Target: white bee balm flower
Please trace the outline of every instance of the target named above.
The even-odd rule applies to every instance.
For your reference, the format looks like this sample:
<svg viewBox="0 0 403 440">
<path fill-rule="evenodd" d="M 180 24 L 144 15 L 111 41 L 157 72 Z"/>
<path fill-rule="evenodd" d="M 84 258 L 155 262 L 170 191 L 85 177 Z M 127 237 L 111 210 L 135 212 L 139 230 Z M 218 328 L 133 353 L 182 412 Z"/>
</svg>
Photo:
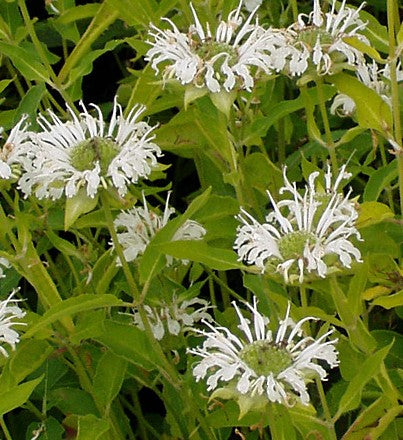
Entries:
<svg viewBox="0 0 403 440">
<path fill-rule="evenodd" d="M 202 320 L 211 322 L 212 318 L 208 311 L 211 307 L 208 302 L 200 298 L 193 298 L 189 300 L 180 301 L 174 296 L 171 304 L 163 304 L 159 307 L 152 307 L 148 305 L 144 306 L 154 337 L 160 341 L 166 334 L 170 334 L 176 336 L 184 331 L 192 329 L 194 325 Z M 132 314 L 128 314 L 133 317 L 134 324 L 144 331 L 144 324 L 138 311 L 134 309 Z"/>
<path fill-rule="evenodd" d="M 174 77 L 184 85 L 192 83 L 198 87 L 206 87 L 211 93 L 219 93 L 222 89 L 229 91 L 239 87 L 250 91 L 254 84 L 254 76 L 251 70 L 253 66 L 269 73 L 269 58 L 265 53 L 268 41 L 273 37 L 257 24 L 251 24 L 252 19 L 259 5 L 257 5 L 242 26 L 242 20 L 241 13 L 242 0 L 237 9 L 231 12 L 226 21 L 221 21 L 213 35 L 208 22 L 204 29 L 192 5 L 190 5 L 194 18 L 194 23 L 190 27 L 188 33 L 182 33 L 170 19 L 163 17 L 164 21 L 168 22 L 172 29 L 162 30 L 152 25 L 149 33 L 153 40 L 147 41 L 153 46 L 147 53 L 146 60 L 151 62 L 152 67 L 158 74 L 160 62 L 168 62 L 163 73 L 164 79 Z"/>
<path fill-rule="evenodd" d="M 300 76 L 309 68 L 309 60 L 315 67 L 318 74 L 323 75 L 331 73 L 335 63 L 345 62 L 354 67 L 363 63 L 364 57 L 362 53 L 344 41 L 345 37 L 354 37 L 369 45 L 369 40 L 359 32 L 367 26 L 359 17 L 359 12 L 366 3 L 363 3 L 355 10 L 345 6 L 346 0 L 342 1 L 339 9 L 336 13 L 336 1 L 333 0 L 331 10 L 325 14 L 321 10 L 319 0 L 314 0 L 313 10 L 309 15 L 299 14 L 297 22 L 291 25 L 284 33 L 287 43 L 282 50 L 287 64 L 286 68 L 292 76 Z"/>
<path fill-rule="evenodd" d="M 132 261 L 136 259 L 138 255 L 143 254 L 146 248 L 156 233 L 166 225 L 175 210 L 169 206 L 170 191 L 167 198 L 163 214 L 161 215 L 149 210 L 144 195 L 143 198 L 144 207 L 135 207 L 118 215 L 113 224 L 118 231 L 118 240 L 122 247 L 126 261 Z M 193 220 L 187 220 L 174 234 L 171 241 L 186 240 L 200 240 L 205 235 L 206 231 L 199 223 Z M 167 260 L 168 264 L 172 263 L 172 257 L 167 256 Z"/>
<path fill-rule="evenodd" d="M 248 395 L 252 397 L 257 395 L 266 396 L 269 401 L 292 406 L 298 398 L 302 404 L 307 405 L 310 399 L 306 387 L 307 381 L 317 374 L 322 381 L 326 379 L 327 373 L 317 361 L 325 362 L 332 368 L 338 365 L 338 354 L 335 348 L 338 339 L 326 341 L 327 337 L 332 334 L 333 329 L 316 339 L 302 335 L 302 325 L 309 320 L 317 320 L 313 317 L 307 317 L 296 323 L 289 317 L 290 307 L 288 307 L 285 318 L 280 322 L 276 334 L 269 329 L 269 319 L 257 311 L 257 301 L 255 297 L 252 305 L 245 303 L 252 314 L 252 320 L 246 319 L 241 312 L 237 305 L 233 303 L 240 322 L 239 329 L 243 332 L 242 336 L 234 335 L 227 327 L 215 326 L 208 322 L 204 322 L 208 330 L 193 330 L 206 338 L 202 346 L 187 351 L 203 359 L 192 369 L 197 381 L 207 376 L 208 391 L 212 391 L 225 382 L 232 386 L 242 395 Z"/>
<path fill-rule="evenodd" d="M 26 313 L 20 309 L 17 305 L 18 300 L 12 298 L 16 291 L 13 291 L 6 300 L 0 301 L 0 344 L 7 343 L 14 351 L 16 346 L 19 341 L 19 333 L 11 327 L 18 325 L 27 325 L 23 322 L 14 321 L 17 319 L 18 320 L 24 317 Z M 8 357 L 8 353 L 4 347 L 0 345 L 0 352 L 6 357 Z"/>
<path fill-rule="evenodd" d="M 316 191 L 315 182 L 320 173 L 314 172 L 309 176 L 308 184 L 302 196 L 298 191 L 295 183 L 292 184 L 288 181 L 284 167 L 284 176 L 285 186 L 280 190 L 280 194 L 288 193 L 290 197 L 276 203 L 270 193 L 268 193 L 273 209 L 266 217 L 266 222 L 261 224 L 243 209 L 238 218 L 243 224 L 238 230 L 234 247 L 240 258 L 250 264 L 254 264 L 264 271 L 268 265 L 284 276 L 285 283 L 292 282 L 296 279 L 302 283 L 306 274 L 314 272 L 321 277 L 326 277 L 328 270 L 328 265 L 336 265 L 336 260 L 332 257 L 337 257 L 342 266 L 350 268 L 353 258 L 359 262 L 361 257 L 360 251 L 350 242 L 351 235 L 360 239 L 360 235 L 355 226 L 358 215 L 353 203 L 349 198 L 351 191 L 345 196 L 337 191 L 340 181 L 350 176 L 343 166 L 333 185 L 331 172 L 329 166 L 325 178 L 325 192 Z"/>
<path fill-rule="evenodd" d="M 49 111 L 51 122 L 41 114 L 37 120 L 43 131 L 32 135 L 32 143 L 31 152 L 33 156 L 32 169 L 27 171 L 20 179 L 19 186 L 27 196 L 33 193 L 40 199 L 44 198 L 59 199 L 63 194 L 67 197 L 74 197 L 82 186 L 89 197 L 95 197 L 100 186 L 113 185 L 122 197 L 126 194 L 128 184 L 137 182 L 139 178 L 148 176 L 157 162 L 157 156 L 161 155 L 160 148 L 153 142 L 152 127 L 145 122 L 136 122 L 145 109 L 144 105 L 134 107 L 125 118 L 121 107 L 115 98 L 111 118 L 107 127 L 99 107 L 93 104 L 97 117 L 91 115 L 85 106 L 81 104 L 83 111 L 78 117 L 69 107 L 68 110 L 72 119 L 66 122 L 61 121 L 53 112 Z"/>
</svg>

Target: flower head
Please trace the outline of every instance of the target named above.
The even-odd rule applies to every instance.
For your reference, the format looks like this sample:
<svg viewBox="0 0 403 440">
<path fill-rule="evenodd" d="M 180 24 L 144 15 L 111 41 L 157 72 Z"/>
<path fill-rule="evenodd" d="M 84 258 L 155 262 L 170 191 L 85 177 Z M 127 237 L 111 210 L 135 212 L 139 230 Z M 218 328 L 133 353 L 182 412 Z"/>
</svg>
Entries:
<svg viewBox="0 0 403 440">
<path fill-rule="evenodd" d="M 30 161 L 27 156 L 27 150 L 29 143 L 29 132 L 27 131 L 28 125 L 26 122 L 27 117 L 25 114 L 12 129 L 9 135 L 0 151 L 0 179 L 9 179 L 13 177 L 18 177 L 20 167 L 24 168 L 26 166 L 30 163 Z M 1 134 L 2 129 L 0 129 Z"/>
<path fill-rule="evenodd" d="M 16 291 L 13 291 L 6 300 L 0 301 L 0 343 L 5 343 L 9 344 L 12 350 L 15 350 L 16 345 L 19 341 L 19 334 L 11 326 L 18 325 L 27 325 L 22 322 L 16 322 L 13 320 L 22 318 L 25 316 L 25 312 L 20 309 L 16 304 L 18 300 L 12 298 Z M 0 352 L 6 357 L 8 357 L 8 354 L 5 348 L 0 344 Z"/>
<path fill-rule="evenodd" d="M 165 303 L 158 307 L 153 307 L 146 305 L 144 307 L 154 336 L 157 340 L 161 340 L 167 333 L 176 336 L 181 332 L 191 329 L 197 323 L 203 320 L 211 322 L 212 318 L 208 311 L 211 307 L 207 301 L 196 297 L 189 300 L 180 301 L 174 296 L 170 304 Z M 144 331 L 144 325 L 138 310 L 134 309 L 132 315 L 134 324 Z"/>
<path fill-rule="evenodd" d="M 302 196 L 298 191 L 295 183 L 291 184 L 287 178 L 285 167 L 284 172 L 285 186 L 281 188 L 280 194 L 289 194 L 289 197 L 276 203 L 269 191 L 268 195 L 274 210 L 266 216 L 266 222 L 261 224 L 244 210 L 238 218 L 243 224 L 238 230 L 237 236 L 234 247 L 238 253 L 240 260 L 244 260 L 250 264 L 255 264 L 264 271 L 268 265 L 283 275 L 286 282 L 292 282 L 296 277 L 301 284 L 307 273 L 314 272 L 321 277 L 325 277 L 328 271 L 328 264 L 336 265 L 335 257 L 338 257 L 340 264 L 350 268 L 353 256 L 359 262 L 361 257 L 360 252 L 349 240 L 352 235 L 360 239 L 360 235 L 354 225 L 358 215 L 353 203 L 349 198 L 351 191 L 345 196 L 337 191 L 340 182 L 344 179 L 350 177 L 343 166 L 333 185 L 331 172 L 329 166 L 325 178 L 325 192 L 316 191 L 315 182 L 320 173 L 314 172 L 309 176 L 308 184 Z"/>
<path fill-rule="evenodd" d="M 192 83 L 198 87 L 206 86 L 209 91 L 213 93 L 220 92 L 223 88 L 227 91 L 239 87 L 250 91 L 254 84 L 254 78 L 250 68 L 254 67 L 259 68 L 265 72 L 269 73 L 268 58 L 265 53 L 267 42 L 271 37 L 257 24 L 251 24 L 252 18 L 259 5 L 253 10 L 243 25 L 240 13 L 242 4 L 241 0 L 237 9 L 231 12 L 226 21 L 221 21 L 213 35 L 208 22 L 204 30 L 192 5 L 190 5 L 194 18 L 194 24 L 191 25 L 187 34 L 181 33 L 174 23 L 168 18 L 162 18 L 171 25 L 172 29 L 162 30 L 151 24 L 150 35 L 153 39 L 148 41 L 152 46 L 147 55 L 146 60 L 150 61 L 153 69 L 158 73 L 159 69 L 158 65 L 163 62 L 168 62 L 163 75 L 164 79 L 174 77 L 184 85 Z"/>
<path fill-rule="evenodd" d="M 277 56 L 282 56 L 286 70 L 293 76 L 301 76 L 308 68 L 311 62 L 319 75 L 331 74 L 336 63 L 345 62 L 352 66 L 361 65 L 364 59 L 362 53 L 344 41 L 345 37 L 354 37 L 369 45 L 368 39 L 359 32 L 367 26 L 359 17 L 359 12 L 365 3 L 355 10 L 345 6 L 346 0 L 343 0 L 337 13 L 335 7 L 337 2 L 333 0 L 331 11 L 324 14 L 321 9 L 319 0 L 314 0 L 313 11 L 309 14 L 300 14 L 297 21 L 284 32 L 284 36 L 287 42 L 281 49 Z"/>
<path fill-rule="evenodd" d="M 68 197 L 74 197 L 81 187 L 85 188 L 87 195 L 93 198 L 97 193 L 99 186 L 110 184 L 116 188 L 122 197 L 127 193 L 127 184 L 137 182 L 140 177 L 147 177 L 157 162 L 156 156 L 162 155 L 160 149 L 153 141 L 152 128 L 145 122 L 136 122 L 140 115 L 145 110 L 144 106 L 134 107 L 125 118 L 121 107 L 115 98 L 111 119 L 107 128 L 99 107 L 93 104 L 97 117 L 91 115 L 81 102 L 83 112 L 78 116 L 68 107 L 72 120 L 63 122 L 50 110 L 51 123 L 41 114 L 37 120 L 43 131 L 33 135 L 31 152 L 34 158 L 32 162 L 32 170 L 27 171 L 20 179 L 19 186 L 26 195 L 35 194 L 39 199 L 44 198 L 58 199 L 64 194 Z"/>
<path fill-rule="evenodd" d="M 330 330 L 317 339 L 303 336 L 302 325 L 307 321 L 317 319 L 312 317 L 305 318 L 296 323 L 289 317 L 290 309 L 289 305 L 284 320 L 280 321 L 278 329 L 275 335 L 268 327 L 269 319 L 257 311 L 257 301 L 255 297 L 252 305 L 245 303 L 252 314 L 252 322 L 244 317 L 237 305 L 233 303 L 240 322 L 239 328 L 243 334 L 240 338 L 225 327 L 216 327 L 205 321 L 208 331 L 194 329 L 194 331 L 206 337 L 202 346 L 188 351 L 203 358 L 193 369 L 193 374 L 197 381 L 208 376 L 207 383 L 209 391 L 216 389 L 219 381 L 231 383 L 240 394 L 253 396 L 258 395 L 264 395 L 272 402 L 277 402 L 287 405 L 292 405 L 297 397 L 305 406 L 309 401 L 309 395 L 306 388 L 306 383 L 310 376 L 317 374 L 321 380 L 326 380 L 326 371 L 317 361 L 324 361 L 332 368 L 338 365 L 337 351 L 334 346 L 338 339 L 326 341 L 327 337 L 334 331 Z"/>
<path fill-rule="evenodd" d="M 171 215 L 176 211 L 169 206 L 170 191 L 169 191 L 163 214 L 159 215 L 149 210 L 143 194 L 143 207 L 135 207 L 118 215 L 114 222 L 115 227 L 118 231 L 118 240 L 122 247 L 124 255 L 127 261 L 132 261 L 136 259 L 138 255 L 143 253 L 155 234 L 167 224 Z M 198 222 L 191 220 L 187 220 L 174 234 L 171 241 L 186 240 L 200 240 L 205 235 L 206 231 Z M 167 256 L 167 260 L 168 264 L 172 263 L 172 257 Z"/>
</svg>

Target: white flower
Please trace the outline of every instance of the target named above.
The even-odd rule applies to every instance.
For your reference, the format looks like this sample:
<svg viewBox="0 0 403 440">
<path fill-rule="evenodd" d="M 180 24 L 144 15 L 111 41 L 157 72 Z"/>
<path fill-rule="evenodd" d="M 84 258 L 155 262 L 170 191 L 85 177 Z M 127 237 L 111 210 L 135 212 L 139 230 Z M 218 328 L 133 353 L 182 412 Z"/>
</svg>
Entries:
<svg viewBox="0 0 403 440">
<path fill-rule="evenodd" d="M 248 12 L 252 12 L 255 8 L 257 8 L 261 5 L 263 0 L 245 0 L 244 3 L 245 8 Z"/>
<path fill-rule="evenodd" d="M 332 176 L 329 166 L 325 178 L 325 192 L 320 192 L 315 189 L 315 181 L 319 174 L 315 172 L 310 175 L 303 196 L 299 193 L 295 183 L 291 184 L 286 177 L 286 168 L 284 168 L 284 176 L 285 186 L 280 190 L 280 194 L 288 193 L 290 197 L 276 203 L 269 192 L 267 192 L 274 210 L 266 216 L 266 222 L 261 224 L 243 209 L 238 219 L 243 222 L 243 226 L 239 227 L 234 247 L 238 253 L 239 259 L 255 265 L 265 271 L 267 264 L 283 275 L 286 282 L 292 282 L 297 278 L 301 284 L 307 273 L 314 272 L 321 277 L 326 277 L 328 270 L 328 264 L 334 266 L 336 262 L 332 256 L 338 257 L 341 264 L 346 267 L 351 267 L 353 256 L 359 263 L 361 256 L 360 251 L 349 241 L 350 237 L 355 235 L 360 240 L 360 235 L 354 225 L 358 215 L 353 203 L 349 198 L 351 191 L 345 196 L 337 191 L 341 180 L 350 177 L 343 166 L 333 186 L 331 182 Z"/>
<path fill-rule="evenodd" d="M 16 304 L 19 300 L 13 299 L 12 298 L 16 291 L 13 291 L 6 300 L 0 301 L 0 343 L 5 343 L 9 344 L 12 350 L 15 350 L 16 345 L 19 341 L 19 334 L 11 326 L 18 325 L 27 325 L 22 322 L 16 322 L 12 320 L 19 319 L 24 317 L 26 313 L 19 308 Z M 0 352 L 6 357 L 8 357 L 8 354 L 5 348 L 0 344 Z"/>
<path fill-rule="evenodd" d="M 189 300 L 180 301 L 174 296 L 171 305 L 164 304 L 159 307 L 151 307 L 147 305 L 144 306 L 154 337 L 158 340 L 162 339 L 166 333 L 177 336 L 181 332 L 191 329 L 198 322 L 202 320 L 211 322 L 212 318 L 207 311 L 211 307 L 207 301 L 196 297 Z M 133 319 L 135 325 L 144 331 L 144 325 L 138 310 L 134 309 L 132 314 L 129 314 Z"/>
<path fill-rule="evenodd" d="M 304 337 L 302 333 L 302 325 L 309 320 L 317 320 L 313 317 L 306 317 L 295 324 L 289 317 L 290 307 L 289 305 L 284 320 L 280 321 L 278 329 L 275 335 L 268 327 L 269 319 L 257 311 L 257 301 L 255 297 L 252 305 L 245 303 L 252 313 L 252 323 L 243 316 L 237 305 L 233 303 L 241 324 L 237 327 L 243 332 L 242 338 L 237 336 L 224 327 L 215 327 L 206 321 L 209 331 L 195 329 L 194 331 L 206 337 L 202 347 L 188 350 L 189 353 L 199 356 L 203 359 L 192 369 L 197 381 L 207 376 L 208 391 L 214 390 L 218 386 L 218 382 L 230 382 L 240 394 L 253 396 L 258 395 L 266 396 L 271 402 L 277 402 L 291 406 L 298 397 L 302 404 L 307 405 L 309 401 L 309 395 L 306 388 L 306 382 L 314 375 L 318 375 L 321 380 L 325 380 L 327 373 L 316 361 L 325 361 L 331 368 L 336 367 L 339 363 L 335 346 L 337 339 L 325 341 L 333 329 L 318 338 Z"/>
<path fill-rule="evenodd" d="M 371 65 L 364 63 L 356 67 L 356 76 L 362 83 L 376 92 L 390 107 L 392 107 L 390 85 L 390 68 L 388 64 L 381 70 L 374 60 Z M 338 94 L 334 99 L 330 109 L 332 114 L 338 114 L 341 116 L 349 116 L 354 113 L 356 106 L 354 100 L 345 94 Z M 397 67 L 397 82 L 403 81 L 403 72 L 400 63 Z"/>
<path fill-rule="evenodd" d="M 176 211 L 169 206 L 170 191 L 167 198 L 163 214 L 159 215 L 149 210 L 143 194 L 143 201 L 144 207 L 135 207 L 118 215 L 113 224 L 118 231 L 118 240 L 122 247 L 126 261 L 132 261 L 136 259 L 138 255 L 143 253 L 155 234 L 167 224 L 171 215 Z M 186 222 L 177 230 L 172 238 L 172 241 L 185 240 L 200 240 L 205 235 L 206 231 L 198 222 L 191 220 L 186 220 Z M 167 256 L 168 265 L 172 263 L 172 257 Z"/>
<path fill-rule="evenodd" d="M 20 166 L 24 167 L 29 165 L 30 161 L 27 156 L 29 140 L 29 132 L 27 131 L 28 125 L 26 122 L 27 117 L 25 114 L 12 129 L 0 152 L 0 179 L 9 179 L 13 177 L 17 177 L 16 172 L 18 173 L 18 169 Z M 17 169 L 12 169 L 14 164 Z M 0 129 L 1 134 L 2 129 Z"/>
<path fill-rule="evenodd" d="M 237 9 L 231 12 L 226 21 L 221 21 L 213 37 L 208 22 L 204 30 L 192 5 L 190 5 L 193 13 L 195 23 L 190 26 L 188 33 L 181 33 L 173 22 L 167 18 L 162 18 L 169 23 L 172 29 L 162 30 L 153 25 L 149 34 L 153 39 L 147 42 L 153 46 L 147 53 L 146 60 L 151 62 L 152 67 L 158 74 L 159 70 L 158 65 L 163 62 L 168 62 L 163 75 L 164 79 L 174 77 L 184 85 L 192 83 L 198 87 L 206 86 L 210 92 L 215 93 L 219 92 L 224 88 L 227 92 L 239 87 L 250 91 L 254 84 L 254 76 L 251 70 L 253 66 L 267 73 L 269 72 L 269 58 L 265 53 L 268 42 L 272 37 L 263 30 L 258 24 L 250 24 L 258 6 L 256 6 L 243 25 L 240 13 L 242 4 L 241 0 Z"/>
<path fill-rule="evenodd" d="M 5 258 L 4 257 L 0 257 L 0 278 L 4 278 L 5 276 L 3 272 L 4 268 L 9 269 L 11 266 L 9 261 Z"/>
<path fill-rule="evenodd" d="M 345 37 L 354 37 L 369 45 L 368 39 L 359 32 L 367 26 L 359 17 L 359 12 L 365 4 L 363 3 L 355 10 L 345 6 L 346 0 L 343 0 L 338 11 L 334 10 L 337 2 L 333 0 L 331 11 L 324 14 L 321 10 L 319 0 L 314 0 L 313 10 L 309 15 L 299 14 L 297 22 L 291 25 L 284 33 L 287 42 L 278 54 L 282 58 L 288 72 L 293 76 L 300 76 L 309 68 L 308 59 L 312 62 L 319 75 L 331 74 L 334 64 L 345 61 L 353 67 L 363 63 L 364 57 L 362 53 L 345 42 Z"/>
<path fill-rule="evenodd" d="M 84 187 L 88 196 L 95 197 L 100 185 L 105 186 L 109 183 L 116 187 L 121 197 L 126 194 L 128 184 L 137 182 L 140 177 L 147 177 L 157 162 L 156 157 L 161 155 L 160 149 L 153 141 L 152 128 L 145 122 L 136 122 L 140 115 L 145 110 L 145 106 L 134 107 L 125 118 L 121 107 L 115 98 L 111 119 L 107 128 L 99 106 L 91 105 L 97 113 L 97 117 L 90 115 L 85 106 L 81 103 L 83 112 L 78 116 L 68 107 L 72 120 L 63 122 L 50 110 L 51 123 L 41 114 L 37 120 L 43 131 L 32 136 L 32 170 L 27 171 L 20 179 L 19 186 L 26 196 L 34 192 L 39 199 L 45 198 L 58 199 L 64 194 L 68 197 L 74 197 L 80 188 Z"/>
</svg>

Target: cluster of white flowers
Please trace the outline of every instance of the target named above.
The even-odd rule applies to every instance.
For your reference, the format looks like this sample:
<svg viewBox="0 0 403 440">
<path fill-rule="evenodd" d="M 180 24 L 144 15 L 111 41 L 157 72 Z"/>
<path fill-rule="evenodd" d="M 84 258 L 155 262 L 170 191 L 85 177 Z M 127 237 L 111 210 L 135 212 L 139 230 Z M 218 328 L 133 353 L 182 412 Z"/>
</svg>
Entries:
<svg viewBox="0 0 403 440">
<path fill-rule="evenodd" d="M 148 42 L 153 46 L 147 53 L 146 60 L 151 61 L 152 68 L 158 73 L 159 69 L 158 65 L 162 62 L 169 61 L 164 71 L 164 79 L 174 77 L 183 84 L 193 84 L 199 87 L 206 86 L 210 92 L 215 93 L 219 92 L 224 88 L 227 92 L 239 86 L 250 91 L 254 84 L 254 80 L 251 71 L 252 65 L 268 73 L 269 69 L 265 50 L 270 37 L 258 23 L 250 24 L 259 4 L 253 10 L 243 25 L 241 13 L 242 0 L 237 9 L 231 12 L 226 21 L 221 21 L 213 37 L 209 23 L 204 30 L 192 5 L 190 5 L 194 18 L 194 23 L 189 28 L 188 33 L 182 33 L 170 19 L 162 18 L 170 24 L 172 29 L 162 30 L 151 24 L 150 35 L 153 39 Z"/>
<path fill-rule="evenodd" d="M 125 212 L 120 213 L 114 221 L 114 225 L 118 232 L 118 240 L 122 247 L 125 259 L 130 262 L 136 259 L 138 255 L 143 253 L 155 234 L 167 224 L 171 215 L 176 211 L 169 206 L 170 191 L 167 197 L 163 214 L 159 215 L 149 210 L 145 197 L 143 196 L 143 207 L 135 207 Z M 184 224 L 179 227 L 172 238 L 172 241 L 185 240 L 201 240 L 207 231 L 195 220 L 186 220 Z M 167 256 L 167 263 L 172 264 L 172 257 Z"/>
<path fill-rule="evenodd" d="M 209 322 L 213 320 L 208 311 L 211 307 L 207 301 L 196 297 L 189 300 L 180 301 L 174 296 L 169 305 L 165 304 L 159 307 L 144 306 L 147 316 L 150 325 L 154 336 L 157 340 L 161 340 L 166 333 L 177 336 L 181 332 L 192 329 L 194 325 L 202 320 Z M 144 331 L 144 324 L 138 311 L 134 309 L 131 315 L 135 325 Z"/>
<path fill-rule="evenodd" d="M 362 65 L 364 58 L 362 53 L 344 41 L 345 37 L 354 37 L 367 44 L 368 40 L 359 32 L 367 26 L 358 16 L 363 4 L 356 10 L 346 7 L 343 0 L 338 12 L 335 8 L 337 1 L 333 1 L 331 11 L 324 14 L 321 9 L 319 0 L 314 0 L 313 10 L 309 15 L 300 14 L 296 23 L 285 29 L 270 28 L 266 30 L 261 27 L 256 19 L 255 25 L 251 21 L 262 1 L 249 1 L 245 3 L 246 9 L 251 12 L 244 24 L 240 13 L 242 4 L 241 0 L 237 9 L 230 13 L 226 22 L 221 20 L 214 37 L 210 30 L 210 24 L 207 22 L 205 31 L 192 5 L 191 6 L 195 23 L 191 25 L 187 34 L 181 32 L 170 19 L 164 18 L 171 26 L 173 30 L 162 30 L 151 24 L 150 36 L 153 38 L 148 42 L 153 47 L 147 52 L 146 60 L 150 61 L 153 69 L 158 73 L 160 63 L 167 62 L 163 75 L 164 79 L 174 77 L 183 84 L 191 83 L 199 87 L 206 87 L 212 93 L 220 92 L 223 88 L 227 91 L 240 87 L 250 91 L 254 84 L 254 79 L 251 73 L 251 66 L 257 67 L 265 73 L 281 72 L 294 76 L 299 76 L 305 73 L 312 64 L 318 75 L 332 74 L 335 64 L 347 63 L 352 66 Z"/>
<path fill-rule="evenodd" d="M 369 88 L 373 90 L 391 107 L 390 75 L 390 67 L 388 63 L 382 70 L 374 60 L 371 64 L 364 63 L 356 67 L 356 75 L 359 81 L 360 81 Z M 355 112 L 356 105 L 353 99 L 344 94 L 338 94 L 334 99 L 330 109 L 332 114 L 337 114 L 341 116 L 350 116 Z M 403 82 L 403 73 L 400 62 L 397 67 L 397 82 Z"/>
<path fill-rule="evenodd" d="M 20 178 L 19 186 L 26 196 L 34 193 L 39 199 L 46 198 L 57 199 L 64 195 L 69 198 L 75 196 L 81 187 L 85 188 L 87 195 L 93 198 L 101 185 L 105 187 L 109 183 L 116 187 L 120 195 L 125 196 L 129 182 L 136 183 L 140 177 L 147 177 L 157 162 L 156 156 L 162 155 L 160 149 L 153 141 L 152 128 L 145 122 L 136 122 L 144 110 L 144 106 L 133 107 L 126 119 L 123 115 L 122 109 L 115 99 L 111 118 L 107 129 L 99 106 L 92 105 L 97 113 L 97 117 L 92 116 L 81 102 L 83 112 L 77 117 L 71 108 L 68 109 L 72 120 L 65 122 L 61 121 L 53 112 L 49 111 L 51 122 L 41 114 L 37 120 L 42 129 L 39 133 L 32 133 L 29 149 L 32 158 L 30 166 Z"/>
<path fill-rule="evenodd" d="M 16 345 L 19 341 L 19 335 L 17 331 L 12 328 L 12 326 L 19 325 L 27 325 L 22 322 L 14 321 L 15 319 L 19 320 L 25 316 L 25 312 L 16 305 L 19 300 L 13 299 L 15 292 L 14 290 L 6 300 L 0 301 L 0 342 L 1 344 L 6 343 L 10 346 L 12 350 L 15 350 Z M 8 357 L 8 353 L 4 347 L 0 345 L 0 352 L 6 357 Z"/>
<path fill-rule="evenodd" d="M 288 308 L 284 320 L 280 321 L 278 329 L 275 335 L 268 327 L 270 320 L 257 310 L 257 301 L 254 297 L 253 305 L 245 304 L 252 313 L 252 327 L 250 320 L 245 318 L 235 303 L 233 305 L 239 318 L 240 323 L 238 327 L 243 333 L 243 337 L 238 337 L 225 327 L 213 325 L 204 321 L 209 331 L 194 329 L 194 331 L 206 338 L 202 346 L 187 351 L 203 359 L 192 369 L 197 381 L 208 376 L 207 383 L 209 391 L 216 389 L 219 382 L 226 382 L 237 390 L 241 395 L 262 395 L 272 402 L 277 402 L 290 406 L 298 399 L 306 406 L 310 399 L 305 385 L 313 376 L 318 375 L 321 380 L 326 380 L 327 372 L 316 361 L 326 362 L 332 368 L 338 365 L 338 354 L 335 348 L 338 339 L 326 341 L 327 337 L 332 334 L 333 330 L 328 331 L 317 339 L 303 335 L 302 326 L 305 322 L 317 319 L 313 317 L 307 317 L 296 323 L 290 318 L 290 305 Z"/>
<path fill-rule="evenodd" d="M 268 264 L 283 275 L 286 282 L 293 282 L 296 278 L 302 284 L 307 273 L 314 272 L 321 277 L 325 277 L 328 272 L 329 256 L 337 256 L 341 264 L 346 267 L 351 267 L 352 257 L 359 261 L 361 257 L 360 252 L 349 240 L 352 235 L 360 239 L 360 235 L 355 226 L 355 222 L 358 217 L 353 201 L 349 200 L 350 191 L 346 196 L 338 192 L 338 186 L 342 180 L 351 176 L 346 170 L 344 164 L 335 182 L 332 186 L 332 174 L 329 166 L 325 176 L 325 191 L 319 192 L 315 187 L 316 180 L 320 172 L 314 172 L 309 176 L 308 184 L 302 196 L 299 192 L 294 181 L 290 183 L 286 175 L 286 168 L 284 168 L 284 178 L 285 186 L 280 189 L 280 194 L 288 193 L 289 197 L 276 203 L 269 191 L 268 193 L 273 209 L 266 217 L 266 222 L 261 224 L 243 209 L 238 218 L 244 224 L 238 228 L 237 236 L 234 247 L 238 253 L 239 259 L 257 265 L 264 272 Z M 336 261 L 330 260 L 330 264 L 335 267 Z"/>
</svg>

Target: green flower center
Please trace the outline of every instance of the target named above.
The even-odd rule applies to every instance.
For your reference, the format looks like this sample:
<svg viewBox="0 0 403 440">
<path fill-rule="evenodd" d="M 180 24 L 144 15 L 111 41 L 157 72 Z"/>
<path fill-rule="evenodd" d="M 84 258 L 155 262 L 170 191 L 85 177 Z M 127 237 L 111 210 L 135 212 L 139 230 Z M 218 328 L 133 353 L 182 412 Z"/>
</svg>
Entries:
<svg viewBox="0 0 403 440">
<path fill-rule="evenodd" d="M 236 49 L 232 46 L 228 44 L 224 43 L 220 43 L 215 41 L 204 41 L 196 50 L 196 52 L 199 57 L 206 61 L 210 59 L 219 54 L 224 53 L 229 55 L 228 63 L 231 67 L 236 62 L 238 55 Z M 217 60 L 214 64 L 217 70 L 220 70 L 222 64 L 227 57 L 223 55 L 217 59 Z"/>
<path fill-rule="evenodd" d="M 315 45 L 317 41 L 319 35 L 321 47 L 323 48 L 329 46 L 334 42 L 333 37 L 329 33 L 322 29 L 318 28 L 314 26 L 311 26 L 304 29 L 299 33 L 298 37 L 299 41 L 305 43 L 311 51 Z"/>
<path fill-rule="evenodd" d="M 112 140 L 99 137 L 95 137 L 81 142 L 72 148 L 70 155 L 70 164 L 79 171 L 92 170 L 97 162 L 99 163 L 102 173 L 105 174 L 111 162 L 119 153 L 120 149 L 116 143 Z"/>
<path fill-rule="evenodd" d="M 292 364 L 292 357 L 285 349 L 281 348 L 266 340 L 258 340 L 244 347 L 240 354 L 240 358 L 258 375 L 267 376 L 271 374 L 276 376 L 287 368 Z"/>
<path fill-rule="evenodd" d="M 280 252 L 284 260 L 287 260 L 303 256 L 304 250 L 307 243 L 312 243 L 313 245 L 316 241 L 316 237 L 311 233 L 303 231 L 297 231 L 288 234 L 284 236 L 279 240 L 278 244 Z"/>
</svg>

